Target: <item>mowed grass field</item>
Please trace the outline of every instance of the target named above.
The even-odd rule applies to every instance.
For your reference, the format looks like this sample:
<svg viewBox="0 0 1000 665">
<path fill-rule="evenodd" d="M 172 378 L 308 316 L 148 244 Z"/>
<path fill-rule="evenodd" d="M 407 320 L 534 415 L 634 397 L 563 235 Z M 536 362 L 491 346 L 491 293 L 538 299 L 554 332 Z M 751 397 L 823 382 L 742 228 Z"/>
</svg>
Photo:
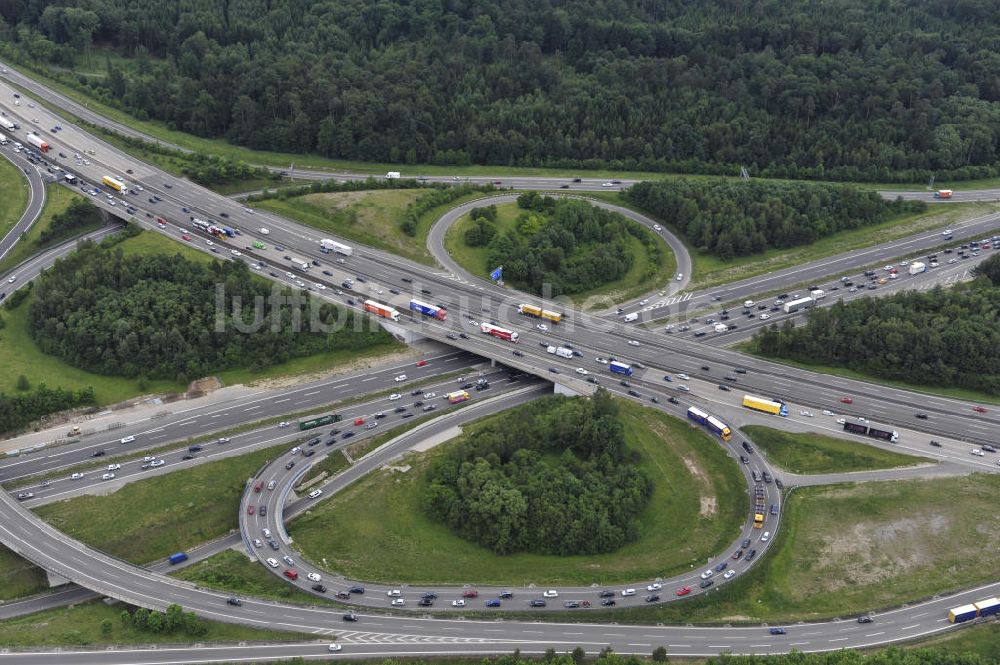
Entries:
<svg viewBox="0 0 1000 665">
<path fill-rule="evenodd" d="M 30 190 L 25 176 L 19 169 L 6 159 L 0 159 L 0 238 L 6 236 L 13 228 L 19 220 L 27 206 L 28 197 Z"/>
<path fill-rule="evenodd" d="M 651 259 L 644 245 L 637 238 L 629 237 L 630 245 L 634 259 L 630 268 L 621 278 L 587 291 L 567 296 L 575 305 L 588 309 L 602 309 L 660 288 L 671 280 L 677 262 L 668 247 L 664 244 L 664 252 L 653 276 L 645 280 L 644 276 Z M 469 247 L 464 240 L 465 231 L 472 226 L 471 216 L 465 215 L 454 223 L 445 235 L 444 246 L 449 255 L 468 272 L 476 276 L 485 277 L 496 267 L 489 265 L 489 249 L 485 247 Z M 513 230 L 518 216 L 523 212 L 515 203 L 497 205 L 497 225 L 498 235 Z M 612 200 L 616 204 L 623 205 L 620 201 Z"/>
<path fill-rule="evenodd" d="M 1000 513 L 996 510 L 994 497 L 1000 489 L 1000 476 L 977 474 L 959 478 L 862 483 L 796 489 L 786 500 L 780 529 L 772 546 L 750 572 L 716 589 L 713 593 L 676 604 L 616 612 L 617 621 L 681 623 L 780 622 L 845 617 L 915 601 L 940 593 L 996 581 L 995 553 L 1000 546 Z"/>
<path fill-rule="evenodd" d="M 82 496 L 39 507 L 35 511 L 40 517 L 65 533 L 95 548 L 137 564 L 148 563 L 224 535 L 237 528 L 239 503 L 247 479 L 268 460 L 285 452 L 289 446 L 281 445 L 194 466 L 177 464 L 177 471 L 131 483 L 105 496 Z"/>
<path fill-rule="evenodd" d="M 428 192 L 420 189 L 392 189 L 349 192 L 314 193 L 286 199 L 273 199 L 254 202 L 254 207 L 267 210 L 300 222 L 321 231 L 394 253 L 429 265 L 432 261 L 426 246 L 426 229 L 412 238 L 402 232 L 399 224 L 408 206 Z"/>
<path fill-rule="evenodd" d="M 30 563 L 4 546 L 0 546 L 0 601 L 5 601 L 31 595 L 48 588 L 47 576 L 43 570 Z"/>
<path fill-rule="evenodd" d="M 26 260 L 39 251 L 38 240 L 42 231 L 50 227 L 53 216 L 66 210 L 70 202 L 76 198 L 83 198 L 71 190 L 60 185 L 50 184 L 46 186 L 46 199 L 38 219 L 31 227 L 28 232 L 0 261 L 0 273 L 6 272 Z"/>
<path fill-rule="evenodd" d="M 276 576 L 257 561 L 250 561 L 245 554 L 231 550 L 227 550 L 171 574 L 175 577 L 195 583 L 202 587 L 217 589 L 243 595 L 279 600 L 283 602 L 296 602 L 308 604 L 320 604 L 321 600 L 300 590 Z"/>
<path fill-rule="evenodd" d="M 465 540 L 420 511 L 419 502 L 423 470 L 439 450 L 410 455 L 399 463 L 413 465 L 406 473 L 379 470 L 335 496 L 320 503 L 289 525 L 289 532 L 302 552 L 315 562 L 327 558 L 329 570 L 355 579 L 415 583 L 460 582 L 522 585 L 607 583 L 669 575 L 702 563 L 737 537 L 745 518 L 745 487 L 735 464 L 711 438 L 680 420 L 622 401 L 622 416 L 628 442 L 641 456 L 640 464 L 655 481 L 654 496 L 641 516 L 642 538 L 611 554 L 561 557 L 530 554 L 498 555 Z"/>
<path fill-rule="evenodd" d="M 793 433 L 762 426 L 746 426 L 741 429 L 756 445 L 767 453 L 768 460 L 789 471 L 799 474 L 813 474 L 862 471 L 900 467 L 932 462 L 930 459 L 897 453 L 868 445 L 862 441 L 850 441 L 814 433 Z"/>
</svg>

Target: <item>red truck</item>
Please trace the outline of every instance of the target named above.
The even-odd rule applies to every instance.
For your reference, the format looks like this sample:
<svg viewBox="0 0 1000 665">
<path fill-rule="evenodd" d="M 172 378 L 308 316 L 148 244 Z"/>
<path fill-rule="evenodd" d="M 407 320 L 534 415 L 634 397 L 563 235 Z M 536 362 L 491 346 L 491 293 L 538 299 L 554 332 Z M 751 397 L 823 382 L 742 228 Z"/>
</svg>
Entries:
<svg viewBox="0 0 1000 665">
<path fill-rule="evenodd" d="M 516 332 L 486 323 L 482 323 L 480 327 L 482 333 L 488 334 L 502 339 L 516 343 L 518 340 L 519 334 Z"/>
</svg>

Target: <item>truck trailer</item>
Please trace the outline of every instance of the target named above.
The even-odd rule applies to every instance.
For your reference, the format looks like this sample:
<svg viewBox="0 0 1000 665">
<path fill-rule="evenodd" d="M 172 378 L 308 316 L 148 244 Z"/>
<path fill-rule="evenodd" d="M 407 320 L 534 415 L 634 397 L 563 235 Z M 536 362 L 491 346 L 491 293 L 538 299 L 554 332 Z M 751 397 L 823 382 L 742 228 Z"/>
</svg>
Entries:
<svg viewBox="0 0 1000 665">
<path fill-rule="evenodd" d="M 726 424 L 714 416 L 709 415 L 706 420 L 706 424 L 710 431 L 720 437 L 723 441 L 727 441 L 731 440 L 731 431 Z"/>
<path fill-rule="evenodd" d="M 914 275 L 922 273 L 926 271 L 926 264 L 922 262 L 914 262 L 909 265 L 908 270 L 908 275 Z"/>
<path fill-rule="evenodd" d="M 816 302 L 814 298 L 810 297 L 804 297 L 785 303 L 783 307 L 785 313 L 788 314 L 813 306 Z"/>
<path fill-rule="evenodd" d="M 844 431 L 862 435 L 866 435 L 870 437 L 894 443 L 898 442 L 898 432 L 891 430 L 882 430 L 864 425 L 859 423 L 849 422 L 845 422 L 843 426 Z"/>
<path fill-rule="evenodd" d="M 501 327 L 486 323 L 481 323 L 480 328 L 481 332 L 501 339 L 515 343 L 518 341 L 519 335 L 517 332 L 502 328 Z"/>
<path fill-rule="evenodd" d="M 0 118 L 0 125 L 9 132 L 12 132 L 19 127 L 17 124 L 6 118 Z"/>
<path fill-rule="evenodd" d="M 694 406 L 688 408 L 687 414 L 688 418 L 703 425 L 707 423 L 709 415 L 703 411 Z"/>
<path fill-rule="evenodd" d="M 631 366 L 625 363 L 617 361 L 613 361 L 609 363 L 609 370 L 614 373 L 621 374 L 627 376 L 632 376 L 633 370 Z"/>
<path fill-rule="evenodd" d="M 120 180 L 119 180 L 111 176 L 106 175 L 102 177 L 102 183 L 108 187 L 118 192 L 124 192 L 127 188 L 126 184 Z"/>
<path fill-rule="evenodd" d="M 44 153 L 49 150 L 49 144 L 42 139 L 42 137 L 34 133 L 28 133 L 25 139 L 28 143 L 34 146 Z"/>
<path fill-rule="evenodd" d="M 320 243 L 323 248 L 329 251 L 332 251 L 345 256 L 350 256 L 354 253 L 352 247 L 346 245 L 332 240 L 333 239 L 321 239 Z"/>
<path fill-rule="evenodd" d="M 937 190 L 934 195 L 934 198 L 943 199 L 948 199 L 952 198 L 953 191 L 949 189 L 943 189 L 941 190 Z"/>
<path fill-rule="evenodd" d="M 409 305 L 410 310 L 420 313 L 440 321 L 444 321 L 446 318 L 447 312 L 444 308 L 422 302 L 412 298 Z"/>
<path fill-rule="evenodd" d="M 454 404 L 466 401 L 471 398 L 468 392 L 464 390 L 454 391 L 456 392 L 448 393 L 446 396 L 450 404 Z"/>
<path fill-rule="evenodd" d="M 788 410 L 785 404 L 763 398 L 750 395 L 744 395 L 742 406 L 753 410 L 780 416 L 788 417 Z"/>
<path fill-rule="evenodd" d="M 399 312 L 390 306 L 371 300 L 366 300 L 363 305 L 365 311 L 375 314 L 380 317 L 389 319 L 395 322 L 399 322 Z"/>
</svg>

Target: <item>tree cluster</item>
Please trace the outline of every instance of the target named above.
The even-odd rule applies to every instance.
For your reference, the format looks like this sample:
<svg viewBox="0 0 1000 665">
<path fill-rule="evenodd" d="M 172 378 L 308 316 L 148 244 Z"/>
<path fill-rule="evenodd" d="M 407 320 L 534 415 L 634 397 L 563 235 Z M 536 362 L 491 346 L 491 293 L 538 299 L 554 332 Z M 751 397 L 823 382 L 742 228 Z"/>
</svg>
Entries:
<svg viewBox="0 0 1000 665">
<path fill-rule="evenodd" d="M 467 246 L 476 247 L 488 245 L 491 240 L 497 235 L 497 229 L 495 225 L 497 218 L 497 210 L 495 204 L 483 207 L 475 207 L 470 212 L 470 217 L 472 224 L 465 232 L 464 237 L 464 241 Z"/>
<path fill-rule="evenodd" d="M 205 635 L 208 631 L 208 625 L 193 612 L 184 612 L 182 607 L 177 604 L 170 604 L 165 612 L 159 612 L 142 608 L 136 608 L 129 610 L 122 610 L 120 617 L 123 627 L 137 629 L 162 634 L 172 634 L 181 633 L 185 635 L 195 637 Z"/>
<path fill-rule="evenodd" d="M 636 238 L 643 242 L 648 256 L 647 271 L 655 271 L 662 258 L 662 247 L 655 238 L 639 225 L 616 212 L 593 206 L 582 200 L 548 197 L 532 192 L 518 196 L 518 206 L 524 210 L 518 217 L 513 229 L 500 233 L 488 216 L 479 215 L 465 237 L 488 247 L 490 267 L 503 266 L 505 280 L 522 290 L 542 294 L 547 284 L 550 296 L 568 295 L 593 289 L 623 277 L 633 265 L 634 257 L 630 238 Z"/>
<path fill-rule="evenodd" d="M 0 2 L 0 41 L 8 56 L 30 64 L 53 63 L 57 74 L 95 47 L 110 47 L 130 60 L 108 59 L 106 76 L 62 76 L 63 80 L 114 106 L 199 136 L 223 137 L 250 148 L 392 163 L 489 164 L 656 170 L 732 174 L 742 165 L 758 176 L 872 181 L 980 178 L 1000 174 L 1000 79 L 996 78 L 1000 6 L 991 2 L 897 3 L 844 0 L 834 3 L 795 3 L 767 0 L 749 7 L 723 0 L 643 2 L 564 0 L 558 2 L 459 0 L 453 2 L 237 0 L 224 3 L 92 0 L 77 7 L 50 0 Z"/>
<path fill-rule="evenodd" d="M 626 447 L 616 407 L 609 394 L 601 390 L 591 400 L 548 397 L 503 414 L 472 431 L 462 442 L 447 449 L 428 470 L 422 497 L 424 510 L 465 538 L 501 554 L 524 551 L 560 555 L 612 552 L 639 535 L 637 518 L 652 494 L 652 481 L 634 464 L 637 455 Z"/>
<path fill-rule="evenodd" d="M 141 151 L 169 157 L 180 166 L 182 173 L 193 181 L 206 186 L 228 184 L 252 178 L 261 179 L 280 180 L 281 176 L 263 167 L 250 165 L 242 161 L 203 152 L 189 152 L 170 148 L 157 143 L 134 137 L 128 137 L 114 134 L 115 138 Z M 113 134 L 102 128 L 93 127 L 94 131 Z"/>
<path fill-rule="evenodd" d="M 164 378 L 182 382 L 223 369 L 245 367 L 257 370 L 295 358 L 327 351 L 361 349 L 391 339 L 382 329 L 355 325 L 353 313 L 307 297 L 301 292 L 278 288 L 252 275 L 243 261 L 194 262 L 175 254 L 125 255 L 120 248 L 83 243 L 78 251 L 59 261 L 39 279 L 29 308 L 28 331 L 40 348 L 74 366 L 101 374 L 149 378 Z M 310 331 L 312 318 L 335 328 L 332 332 Z M 263 323 L 256 332 L 244 332 L 257 314 Z M 217 293 L 223 301 L 217 306 Z"/>
<path fill-rule="evenodd" d="M 813 364 L 842 366 L 868 375 L 920 385 L 956 387 L 1000 395 L 1000 289 L 981 281 L 943 289 L 939 287 L 925 292 L 907 291 L 881 298 L 863 298 L 809 311 L 805 325 L 793 328 L 790 321 L 782 328 L 773 326 L 758 333 L 754 338 L 759 354 Z"/>
<path fill-rule="evenodd" d="M 0 432 L 6 432 L 20 429 L 48 414 L 73 408 L 93 405 L 95 401 L 93 389 L 89 387 L 78 391 L 67 390 L 59 387 L 53 389 L 49 388 L 43 383 L 29 393 L 30 383 L 27 377 L 19 377 L 18 388 L 23 394 L 10 395 L 0 392 Z M 24 378 L 24 383 L 19 379 Z"/>
<path fill-rule="evenodd" d="M 771 248 L 784 248 L 807 244 L 837 232 L 882 223 L 897 213 L 925 211 L 926 203 L 918 201 L 885 201 L 876 192 L 843 185 L 770 182 L 757 180 L 747 182 L 719 179 L 669 179 L 637 183 L 625 192 L 625 198 L 671 225 L 695 247 L 725 259 L 762 252 Z"/>
<path fill-rule="evenodd" d="M 970 273 L 975 277 L 985 277 L 995 287 L 1000 287 L 1000 253 L 995 253 L 987 259 L 978 264 Z"/>
<path fill-rule="evenodd" d="M 37 241 L 37 247 L 42 248 L 56 241 L 70 237 L 87 228 L 100 226 L 103 222 L 100 210 L 86 199 L 74 198 L 65 210 L 53 216 L 49 226 L 40 232 Z"/>
</svg>

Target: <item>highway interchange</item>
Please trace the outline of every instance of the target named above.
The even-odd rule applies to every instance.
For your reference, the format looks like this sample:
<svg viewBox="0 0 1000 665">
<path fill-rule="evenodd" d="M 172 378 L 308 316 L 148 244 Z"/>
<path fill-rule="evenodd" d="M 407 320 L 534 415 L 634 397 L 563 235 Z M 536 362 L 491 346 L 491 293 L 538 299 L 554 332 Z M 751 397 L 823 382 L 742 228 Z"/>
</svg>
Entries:
<svg viewBox="0 0 1000 665">
<path fill-rule="evenodd" d="M 199 249 L 211 251 L 204 237 L 190 228 L 189 214 L 215 220 L 224 211 L 244 235 L 233 244 L 215 243 L 223 254 L 239 251 L 281 283 L 306 283 L 318 295 L 345 304 L 345 298 L 374 297 L 403 311 L 402 328 L 450 344 L 460 332 L 468 337 L 457 343 L 466 351 L 551 380 L 556 369 L 559 383 L 585 393 L 594 387 L 574 371 L 582 366 L 618 395 L 628 393 L 594 358 L 614 355 L 647 366 L 627 385 L 649 404 L 652 397 L 661 399 L 657 407 L 682 416 L 687 403 L 704 406 L 734 426 L 766 417 L 747 414 L 738 407 L 741 391 L 786 397 L 792 409 L 833 409 L 846 416 L 863 416 L 901 430 L 901 444 L 924 450 L 924 441 L 932 436 L 949 440 L 944 452 L 955 463 L 986 469 L 989 463 L 968 458 L 968 443 L 984 443 L 998 423 L 993 413 L 978 414 L 963 402 L 792 369 L 604 317 L 573 312 L 556 334 L 535 331 L 535 321 L 516 315 L 517 303 L 541 301 L 502 290 L 485 280 L 464 275 L 446 262 L 447 273 L 365 247 L 341 263 L 318 251 L 316 231 L 272 215 L 247 210 L 228 199 L 140 163 L 38 107 L 30 113 L 46 117 L 38 126 L 59 122 L 67 127 L 53 139 L 53 152 L 90 154 L 90 164 L 67 163 L 65 167 L 95 183 L 102 175 L 133 170 L 129 181 L 144 184 L 143 194 L 129 197 L 140 223 L 159 231 L 144 214 L 166 217 L 164 233 L 175 238 L 186 232 Z M 879 615 L 878 628 L 850 622 L 808 624 L 808 630 L 789 629 L 788 636 L 771 636 L 759 627 L 716 629 L 680 627 L 592 626 L 580 633 L 580 625 L 463 621 L 460 628 L 445 619 L 424 620 L 411 617 L 363 616 L 356 631 L 345 631 L 335 611 L 289 607 L 247 599 L 239 609 L 225 606 L 225 594 L 202 590 L 113 559 L 77 544 L 41 522 L 5 493 L 5 513 L 9 518 L 0 539 L 34 562 L 94 590 L 141 605 L 161 608 L 173 600 L 210 618 L 337 636 L 344 641 L 372 642 L 378 634 L 404 640 L 407 653 L 419 653 L 424 646 L 449 653 L 543 650 L 541 645 L 582 645 L 594 653 L 609 644 L 621 653 L 646 653 L 662 643 L 673 654 L 705 654 L 723 651 L 767 653 L 796 649 L 817 650 L 874 644 L 942 629 L 943 612 L 936 605 L 911 607 Z M 931 233 L 866 252 L 832 259 L 691 297 L 692 304 L 738 301 L 745 297 L 800 285 L 807 275 L 836 275 L 940 245 L 940 238 Z M 173 441 L 247 420 L 331 402 L 329 393 L 319 389 L 313 402 L 283 409 L 272 396 L 258 397 L 260 413 L 237 411 L 254 401 L 229 405 L 221 419 L 209 413 L 173 414 L 154 426 L 135 424 L 136 432 L 153 443 L 152 429 Z M 85 461 L 95 447 L 114 445 L 113 438 L 57 452 L 52 463 L 29 455 L 0 464 L 0 475 L 5 481 Z M 412 320 L 407 309 L 408 291 L 447 305 L 452 315 L 445 323 Z M 519 331 L 522 342 L 516 346 L 481 335 L 468 319 L 497 321 Z M 540 343 L 571 341 L 584 356 L 566 360 L 546 354 Z M 997 227 L 995 215 L 956 228 L 956 237 L 978 237 Z M 282 258 L 285 251 L 321 264 L 307 274 L 290 270 Z M 716 389 L 723 376 L 738 367 L 746 370 L 731 394 Z M 691 374 L 690 392 L 683 394 L 663 374 Z M 333 293 L 345 278 L 366 278 L 340 297 Z M 547 190 L 563 180 L 524 179 L 524 185 Z M 931 416 L 925 423 L 913 420 L 914 403 Z M 270 249 L 246 252 L 250 240 L 264 242 Z M 439 223 L 430 239 L 432 252 L 445 227 Z M 975 599 L 997 592 L 992 587 L 970 592 Z M 855 402 L 846 408 L 839 399 L 850 394 Z M 271 520 L 282 514 L 275 504 L 268 513 Z M 9 99 L 11 91 L 0 85 L 0 99 Z M 668 397 L 682 398 L 684 405 L 670 406 Z M 354 395 L 371 391 L 358 381 Z M 521 180 L 506 178 L 503 185 L 517 187 Z M 959 604 L 961 595 L 936 603 Z M 675 247 L 679 262 L 690 258 Z M 638 345 L 622 346 L 621 339 L 634 340 Z M 672 247 L 681 243 L 663 234 Z M 6 108 L 10 116 L 25 109 Z M 162 201 L 148 202 L 155 193 Z M 21 115 L 24 127 L 33 124 Z"/>
</svg>

